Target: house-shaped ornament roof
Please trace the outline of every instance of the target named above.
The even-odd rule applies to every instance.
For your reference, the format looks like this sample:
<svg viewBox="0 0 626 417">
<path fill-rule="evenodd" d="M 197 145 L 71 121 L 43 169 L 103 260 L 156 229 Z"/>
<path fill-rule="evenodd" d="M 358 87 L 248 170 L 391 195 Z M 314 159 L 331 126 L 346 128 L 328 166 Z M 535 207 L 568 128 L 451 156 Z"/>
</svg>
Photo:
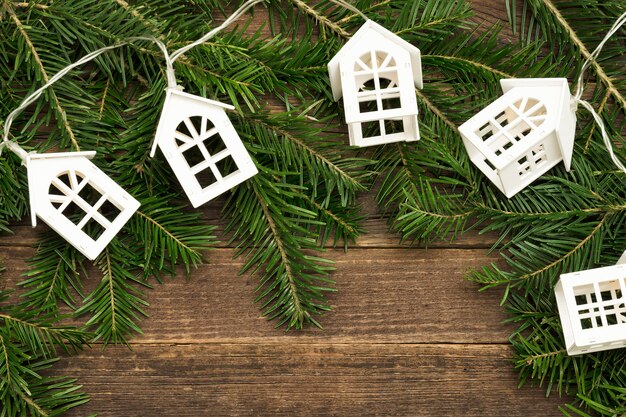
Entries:
<svg viewBox="0 0 626 417">
<path fill-rule="evenodd" d="M 370 20 L 368 20 L 351 38 L 332 59 L 328 65 L 331 84 L 334 100 L 337 101 L 343 96 L 341 77 L 340 64 L 343 59 L 350 58 L 354 59 L 359 58 L 363 50 L 363 45 L 367 46 L 371 50 L 373 45 L 391 43 L 405 50 L 410 54 L 412 67 L 413 77 L 416 87 L 421 89 L 423 87 L 421 63 L 421 57 L 419 49 L 382 26 Z"/>
<path fill-rule="evenodd" d="M 516 89 L 539 89 L 543 94 L 547 94 L 558 98 L 558 104 L 556 109 L 556 113 L 549 113 L 550 118 L 554 120 L 555 126 L 555 130 L 566 170 L 569 171 L 571 167 L 576 127 L 576 115 L 575 110 L 572 106 L 572 97 L 569 88 L 568 82 L 566 78 L 528 78 L 526 79 L 503 79 L 500 81 L 503 92 L 505 94 Z"/>
<path fill-rule="evenodd" d="M 158 145 L 193 206 L 198 207 L 246 180 L 258 173 L 255 164 L 225 111 L 235 109 L 232 106 L 186 93 L 174 88 L 169 88 L 157 129 L 151 153 L 153 157 Z"/>
</svg>

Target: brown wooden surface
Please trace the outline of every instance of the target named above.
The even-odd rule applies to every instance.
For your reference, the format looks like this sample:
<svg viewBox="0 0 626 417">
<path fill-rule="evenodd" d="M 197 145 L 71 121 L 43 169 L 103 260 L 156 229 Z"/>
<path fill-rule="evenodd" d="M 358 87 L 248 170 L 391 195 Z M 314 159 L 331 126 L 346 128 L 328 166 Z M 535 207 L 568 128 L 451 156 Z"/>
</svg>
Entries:
<svg viewBox="0 0 626 417">
<path fill-rule="evenodd" d="M 365 224 L 368 231 L 348 252 L 329 248 L 328 256 L 337 262 L 334 276 L 338 292 L 329 297 L 334 310 L 321 319 L 325 328 L 286 333 L 261 317 L 253 301 L 256 278 L 237 275 L 242 260 L 233 260 L 233 249 L 223 246 L 210 253 L 211 264 L 200 267 L 189 280 L 179 277 L 149 291 L 150 317 L 142 322 L 144 334 L 134 339 L 132 348 L 110 347 L 103 351 L 97 346 L 77 356 L 64 359 L 54 372 L 75 376 L 93 398 L 90 403 L 67 415 L 80 416 L 95 412 L 102 416 L 311 415 L 361 416 L 366 415 L 453 416 L 558 416 L 562 398 L 545 398 L 543 387 L 517 389 L 518 381 L 511 362 L 512 351 L 506 340 L 513 329 L 501 323 L 507 317 L 499 306 L 501 294 L 497 291 L 478 293 L 478 287 L 462 279 L 466 271 L 497 259 L 485 253 L 495 237 L 469 234 L 452 243 L 437 243 L 426 249 L 399 246 L 397 236 L 389 234 L 384 220 L 377 213 L 370 195 L 362 198 L 370 218 Z M 34 252 L 31 247 L 43 226 L 34 231 L 26 225 L 15 228 L 16 236 L 0 236 L 0 246 L 8 271 L 0 282 L 0 287 L 12 287 L 26 268 L 25 259 Z M 502 0 L 476 0 L 477 20 L 489 25 L 506 17 Z M 216 219 L 220 204 L 218 200 L 205 209 L 209 219 Z"/>
</svg>

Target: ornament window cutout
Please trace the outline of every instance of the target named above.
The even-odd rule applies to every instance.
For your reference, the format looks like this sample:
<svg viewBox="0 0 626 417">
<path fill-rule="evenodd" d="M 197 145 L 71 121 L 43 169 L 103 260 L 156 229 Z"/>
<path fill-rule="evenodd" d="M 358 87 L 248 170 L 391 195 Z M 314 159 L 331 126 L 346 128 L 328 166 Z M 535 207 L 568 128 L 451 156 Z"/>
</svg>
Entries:
<svg viewBox="0 0 626 417">
<path fill-rule="evenodd" d="M 540 143 L 540 145 L 533 149 L 518 161 L 518 173 L 521 177 L 526 176 L 532 174 L 532 172 L 542 168 L 544 164 L 548 163 L 548 160 L 544 145 Z"/>
<path fill-rule="evenodd" d="M 157 147 L 160 148 L 193 206 L 197 207 L 211 200 L 257 174 L 258 170 L 225 112 L 226 108 L 232 111 L 234 107 L 201 97 L 186 93 L 174 88 L 168 88 L 151 155 L 154 156 Z"/>
<path fill-rule="evenodd" d="M 222 181 L 230 175 L 236 174 L 238 170 L 230 153 L 216 127 L 207 117 L 199 116 L 193 116 L 183 120 L 176 129 L 175 135 L 179 150 L 183 155 L 191 171 L 196 177 L 202 189 L 209 187 L 217 182 Z"/>
<path fill-rule="evenodd" d="M 508 197 L 512 197 L 563 160 L 567 172 L 571 168 L 576 121 L 575 111 L 571 107 L 572 98 L 566 78 L 548 78 L 544 79 L 506 79 L 501 81 L 504 94 L 458 128 L 472 162 Z"/>
<path fill-rule="evenodd" d="M 617 265 L 561 275 L 560 279 L 555 288 L 555 293 L 566 346 L 568 354 L 573 355 L 626 347 L 626 266 L 623 255 Z"/>
<path fill-rule="evenodd" d="M 52 179 L 49 191 L 49 198 L 51 203 L 55 208 L 95 241 L 99 238 L 121 212 L 120 208 L 111 200 L 106 192 L 103 194 L 78 171 L 71 169 Z"/>
<path fill-rule="evenodd" d="M 88 159 L 95 157 L 95 152 L 66 152 L 68 153 L 29 154 L 26 159 L 28 174 L 32 226 L 36 226 L 38 217 L 64 238 L 89 259 L 94 260 L 122 228 L 139 206 L 138 202 Z"/>
<path fill-rule="evenodd" d="M 398 70 L 392 55 L 385 52 L 372 50 L 368 52 L 357 61 L 355 72 L 357 80 L 360 85 L 357 95 L 359 103 L 359 109 L 360 113 L 381 112 L 385 110 L 401 109 L 400 90 L 398 84 Z"/>
<path fill-rule="evenodd" d="M 334 100 L 339 101 L 343 96 L 345 117 L 352 146 L 371 146 L 395 142 L 420 140 L 417 117 L 418 113 L 417 103 L 414 88 L 422 88 L 421 58 L 419 49 L 372 21 L 367 21 L 328 64 Z"/>
</svg>

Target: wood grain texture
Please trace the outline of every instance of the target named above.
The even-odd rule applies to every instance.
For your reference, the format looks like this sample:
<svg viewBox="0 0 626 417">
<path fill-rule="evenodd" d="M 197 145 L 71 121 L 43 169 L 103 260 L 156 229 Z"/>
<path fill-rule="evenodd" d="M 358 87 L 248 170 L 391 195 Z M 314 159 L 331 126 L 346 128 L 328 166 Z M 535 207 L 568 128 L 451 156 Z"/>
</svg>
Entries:
<svg viewBox="0 0 626 417">
<path fill-rule="evenodd" d="M 508 347 L 503 346 L 386 344 L 366 343 L 315 343 L 303 344 L 257 342 L 250 344 L 213 343 L 198 345 L 139 345 L 130 352 L 121 348 L 109 348 L 103 353 L 93 350 L 65 361 L 64 368 L 56 371 L 78 375 L 81 382 L 94 396 L 89 408 L 100 412 L 100 416 L 174 416 L 257 415 L 352 416 L 375 415 L 440 416 L 558 416 L 557 401 L 543 398 L 541 389 L 515 389 L 516 377 L 510 368 Z M 83 415 L 87 406 L 72 415 Z"/>
<path fill-rule="evenodd" d="M 500 323 L 507 317 L 498 306 L 501 294 L 496 291 L 479 294 L 476 286 L 462 279 L 468 268 L 478 267 L 495 258 L 484 256 L 484 250 L 398 249 L 354 249 L 346 253 L 336 250 L 327 253 L 336 263 L 337 272 L 333 274 L 337 291 L 329 297 L 333 310 L 322 318 L 323 330 L 313 328 L 306 331 L 286 333 L 261 317 L 257 305 L 253 304 L 256 279 L 250 276 L 236 276 L 243 262 L 232 259 L 233 251 L 227 248 L 210 252 L 211 263 L 200 267 L 189 280 L 180 277 L 148 292 L 148 301 L 156 307 L 149 309 L 151 316 L 142 323 L 144 335 L 136 338 L 133 343 L 183 343 L 250 342 L 259 338 L 265 342 L 316 343 L 330 342 L 351 343 L 364 340 L 380 343 L 504 343 L 513 329 Z M 5 265 L 13 273 L 4 282 L 10 288 L 27 267 L 23 260 L 33 251 L 25 248 L 7 249 Z M 87 288 L 94 285 L 99 276 L 95 272 L 92 277 L 82 280 Z"/>
<path fill-rule="evenodd" d="M 346 252 L 329 248 L 327 256 L 336 262 L 336 293 L 329 295 L 333 310 L 321 319 L 325 328 L 286 333 L 261 317 L 254 300 L 256 277 L 237 275 L 243 261 L 233 258 L 234 250 L 223 244 L 209 254 L 210 264 L 199 267 L 188 281 L 181 275 L 148 292 L 149 316 L 141 323 L 144 333 L 133 340 L 132 350 L 115 346 L 102 350 L 98 345 L 76 356 L 63 358 L 53 374 L 75 376 L 92 397 L 92 402 L 69 413 L 69 417 L 98 413 L 102 417 L 137 416 L 177 416 L 264 415 L 347 416 L 380 415 L 438 416 L 559 416 L 558 405 L 566 400 L 553 396 L 547 399 L 543 388 L 517 388 L 518 381 L 511 362 L 512 352 L 506 340 L 514 328 L 501 323 L 507 316 L 499 306 L 500 291 L 479 293 L 477 287 L 462 278 L 467 271 L 498 259 L 486 253 L 496 237 L 470 232 L 454 242 L 438 242 L 425 249 L 399 245 L 399 236 L 390 234 L 384 217 L 379 215 L 372 194 L 360 198 L 369 219 L 363 224 L 368 231 Z M 13 288 L 27 268 L 26 261 L 44 226 L 33 229 L 25 222 L 15 228 L 15 235 L 0 236 L 0 254 L 9 270 L 0 281 L 0 288 Z M 503 0 L 475 0 L 476 22 L 489 26 L 506 18 Z M 219 212 L 223 200 L 218 200 L 202 208 L 207 220 L 221 228 Z M 83 278 L 86 289 L 96 286 L 98 275 Z M 507 28 L 501 37 L 506 43 L 515 37 Z"/>
<path fill-rule="evenodd" d="M 199 267 L 188 280 L 180 276 L 148 292 L 148 301 L 156 307 L 150 309 L 151 316 L 141 324 L 145 334 L 135 339 L 133 343 L 156 343 L 160 341 L 182 343 L 245 342 L 258 338 L 275 342 L 288 339 L 295 343 L 325 342 L 349 343 L 364 340 L 391 343 L 505 343 L 513 328 L 500 324 L 507 316 L 498 306 L 502 293 L 495 291 L 479 294 L 475 285 L 462 279 L 468 270 L 497 260 L 492 256 L 486 256 L 484 249 L 415 249 L 406 247 L 391 249 L 352 249 L 346 253 L 341 250 L 328 251 L 327 256 L 335 262 L 336 271 L 333 275 L 337 292 L 328 296 L 334 309 L 323 317 L 324 330 L 313 328 L 306 331 L 286 333 L 261 317 L 258 308 L 253 302 L 257 280 L 253 275 L 237 276 L 243 263 L 241 259 L 233 259 L 234 250 L 226 248 L 210 251 L 210 263 Z M 5 264 L 10 274 L 2 280 L 2 288 L 13 288 L 27 270 L 26 259 L 34 253 L 32 248 L 15 247 L 4 250 Z M 89 270 L 90 275 L 82 280 L 87 291 L 96 284 L 99 274 Z"/>
</svg>

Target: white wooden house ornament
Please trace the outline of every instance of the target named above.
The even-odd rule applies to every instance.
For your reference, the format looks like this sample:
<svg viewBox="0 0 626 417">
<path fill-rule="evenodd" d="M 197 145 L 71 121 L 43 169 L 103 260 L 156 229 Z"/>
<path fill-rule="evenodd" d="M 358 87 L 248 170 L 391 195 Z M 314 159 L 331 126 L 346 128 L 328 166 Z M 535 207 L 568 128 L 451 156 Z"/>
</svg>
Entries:
<svg viewBox="0 0 626 417">
<path fill-rule="evenodd" d="M 141 204 L 89 160 L 95 156 L 96 152 L 90 152 L 78 152 L 35 154 L 27 154 L 24 161 L 28 171 L 28 179 L 32 226 L 36 226 L 38 217 L 64 238 L 89 259 L 95 259 L 130 218 Z"/>
<path fill-rule="evenodd" d="M 568 354 L 573 355 L 626 347 L 626 256 L 622 255 L 617 265 L 571 273 L 561 275 L 560 279 L 555 288 L 555 294 L 562 326 L 565 342 Z"/>
<path fill-rule="evenodd" d="M 155 156 L 156 146 L 160 148 L 193 206 L 198 207 L 250 178 L 259 172 L 224 110 L 235 107 L 183 92 L 176 88 L 168 88 L 151 155 Z"/>
<path fill-rule="evenodd" d="M 345 117 L 351 145 L 360 147 L 405 141 L 416 141 L 420 139 L 417 119 L 418 109 L 414 88 L 423 88 L 422 77 L 420 50 L 373 21 L 368 20 L 352 37 L 328 64 L 330 80 L 334 99 L 338 102 L 343 96 Z"/>
<path fill-rule="evenodd" d="M 561 161 L 563 161 L 567 172 L 570 168 L 574 143 L 576 116 L 571 104 L 572 99 L 566 78 L 545 78 L 541 79 L 505 79 L 500 81 L 504 94 L 461 126 L 459 130 L 471 160 L 509 199 Z"/>
</svg>

